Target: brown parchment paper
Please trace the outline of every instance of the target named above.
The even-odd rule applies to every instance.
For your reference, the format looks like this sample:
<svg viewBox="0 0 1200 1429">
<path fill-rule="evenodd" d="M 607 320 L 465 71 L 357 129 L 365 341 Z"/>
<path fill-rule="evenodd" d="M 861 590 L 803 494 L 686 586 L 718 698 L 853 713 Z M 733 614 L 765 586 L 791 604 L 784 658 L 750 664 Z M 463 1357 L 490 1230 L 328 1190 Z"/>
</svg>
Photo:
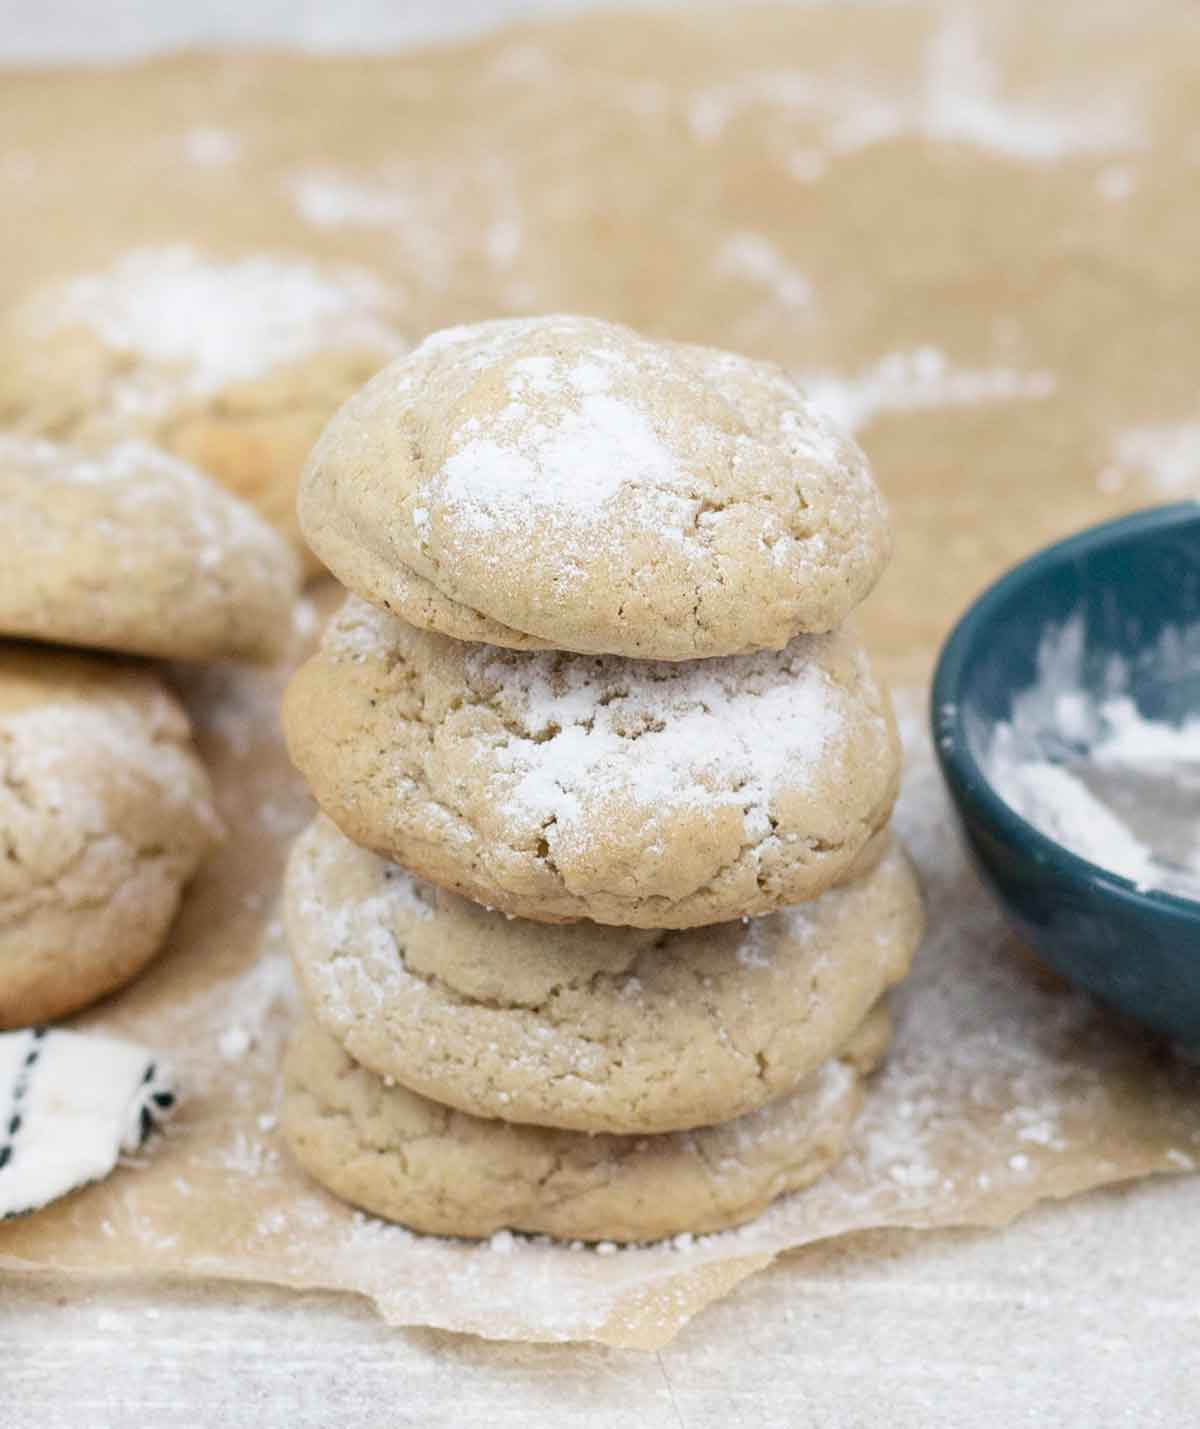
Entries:
<svg viewBox="0 0 1200 1429">
<path fill-rule="evenodd" d="M 0 302 L 50 274 L 99 264 L 137 244 L 183 242 L 220 254 L 283 250 L 367 265 L 403 294 L 414 335 L 451 320 L 560 307 L 598 312 L 676 336 L 724 343 L 788 362 L 858 429 L 894 506 L 898 556 L 861 622 L 898 694 L 909 758 L 898 824 L 916 854 L 928 894 L 931 931 L 911 979 L 894 997 L 897 1039 L 840 1168 L 741 1232 L 608 1254 L 513 1238 L 482 1246 L 412 1236 L 341 1207 L 292 1167 L 274 1126 L 278 1059 L 295 998 L 272 909 L 285 847 L 311 810 L 279 744 L 275 715 L 286 671 L 174 670 L 216 778 L 232 838 L 193 886 L 165 957 L 127 991 L 78 1021 L 141 1039 L 173 1055 L 187 1091 L 180 1115 L 144 1162 L 33 1217 L 0 1226 L 0 1267 L 68 1276 L 205 1276 L 342 1289 L 370 1296 L 387 1319 L 501 1337 L 658 1347 L 701 1308 L 786 1249 L 863 1227 L 1001 1225 L 1037 1201 L 1152 1172 L 1188 1172 L 1200 1155 L 1200 1077 L 1165 1049 L 1059 986 L 1012 943 L 960 855 L 924 732 L 925 681 L 937 643 L 967 598 L 1006 563 L 1073 527 L 1147 501 L 1200 491 L 1200 463 L 1189 445 L 1200 365 L 1200 204 L 1200 31 L 1194 6 L 976 5 L 965 11 L 902 6 L 611 16 L 507 32 L 471 46 L 373 60 L 264 55 L 174 57 L 123 70 L 8 73 L 0 81 Z M 188 141 L 200 129 L 233 136 L 215 148 Z"/>
</svg>

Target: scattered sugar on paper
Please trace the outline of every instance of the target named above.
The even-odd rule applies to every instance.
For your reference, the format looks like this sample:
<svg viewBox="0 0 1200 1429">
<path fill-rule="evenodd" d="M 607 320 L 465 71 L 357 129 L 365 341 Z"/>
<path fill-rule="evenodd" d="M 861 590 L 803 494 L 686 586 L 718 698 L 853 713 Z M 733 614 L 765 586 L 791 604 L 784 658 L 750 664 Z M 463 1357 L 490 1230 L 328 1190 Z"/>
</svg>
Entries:
<svg viewBox="0 0 1200 1429">
<path fill-rule="evenodd" d="M 919 81 L 913 92 L 886 94 L 867 88 L 853 69 L 820 73 L 799 69 L 755 72 L 697 92 L 689 101 L 686 120 L 699 143 L 716 143 L 739 116 L 751 109 L 774 110 L 782 120 L 817 125 L 824 153 L 834 156 L 859 151 L 911 134 L 932 143 L 965 145 L 1012 160 L 1043 165 L 1073 154 L 1121 152 L 1136 148 L 1144 141 L 1144 124 L 1134 96 L 1096 88 L 1086 103 L 1040 102 L 1008 96 L 990 56 L 980 20 L 961 6 L 946 10 L 926 43 Z M 814 160 L 809 151 L 798 178 L 811 182 Z"/>
<path fill-rule="evenodd" d="M 767 290 L 770 296 L 786 308 L 793 309 L 806 307 L 813 299 L 812 284 L 794 265 L 790 264 L 774 243 L 763 234 L 746 231 L 740 231 L 730 236 L 720 248 L 716 261 L 717 271 L 761 286 Z"/>
<path fill-rule="evenodd" d="M 883 414 L 1017 401 L 1043 401 L 1054 394 L 1057 384 L 1053 373 L 1043 370 L 1024 372 L 1002 367 L 972 369 L 955 367 L 945 353 L 936 348 L 928 346 L 888 354 L 853 377 L 842 377 L 826 372 L 799 373 L 796 378 L 812 401 L 836 421 L 856 433 Z"/>
<path fill-rule="evenodd" d="M 241 150 L 241 139 L 237 134 L 220 128 L 199 126 L 189 130 L 184 137 L 184 150 L 191 163 L 203 168 L 218 168 L 227 166 L 239 157 Z"/>
<path fill-rule="evenodd" d="M 1116 469 L 1130 468 L 1143 472 L 1163 495 L 1179 498 L 1194 496 L 1200 497 L 1200 421 L 1131 428 L 1120 435 L 1114 444 L 1113 459 Z"/>
</svg>

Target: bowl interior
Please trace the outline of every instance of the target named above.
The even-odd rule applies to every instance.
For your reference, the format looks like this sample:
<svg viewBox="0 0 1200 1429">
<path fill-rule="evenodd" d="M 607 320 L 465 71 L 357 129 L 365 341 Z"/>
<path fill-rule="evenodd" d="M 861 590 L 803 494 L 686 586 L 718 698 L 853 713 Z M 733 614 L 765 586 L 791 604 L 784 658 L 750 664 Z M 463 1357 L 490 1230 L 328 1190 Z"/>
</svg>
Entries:
<svg viewBox="0 0 1200 1429">
<path fill-rule="evenodd" d="M 1090 694 L 1127 693 L 1145 718 L 1176 724 L 1200 714 L 1200 504 L 1188 503 L 1148 511 L 1101 526 L 1045 550 L 1003 578 L 976 603 L 952 636 L 939 669 L 936 699 L 953 709 L 938 709 L 939 735 L 958 745 L 973 782 L 995 725 L 1012 717 L 1015 698 L 1037 682 L 1049 635 L 1072 626 L 1082 641 L 1078 659 L 1080 686 Z"/>
</svg>

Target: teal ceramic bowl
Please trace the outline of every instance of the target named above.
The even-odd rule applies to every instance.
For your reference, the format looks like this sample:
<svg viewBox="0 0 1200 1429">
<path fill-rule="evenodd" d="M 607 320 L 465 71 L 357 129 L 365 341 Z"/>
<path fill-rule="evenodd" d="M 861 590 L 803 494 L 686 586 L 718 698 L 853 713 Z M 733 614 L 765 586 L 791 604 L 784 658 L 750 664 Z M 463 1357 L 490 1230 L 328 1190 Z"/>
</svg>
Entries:
<svg viewBox="0 0 1200 1429">
<path fill-rule="evenodd" d="M 1056 971 L 1106 1003 L 1188 1047 L 1200 1048 L 1200 902 L 1160 891 L 1140 891 L 1132 882 L 1081 858 L 1035 828 L 1000 797 L 986 777 L 986 743 L 997 722 L 1009 720 L 1016 694 L 1035 683 L 1037 654 L 1046 632 L 1080 614 L 1084 624 L 1083 687 L 1101 694 L 1112 655 L 1120 656 L 1131 672 L 1128 693 L 1145 717 L 1172 722 L 1200 714 L 1200 670 L 1164 673 L 1146 654 L 1168 627 L 1200 626 L 1200 502 L 1150 509 L 1085 531 L 1035 554 L 991 586 L 964 614 L 943 648 L 934 678 L 931 715 L 935 747 L 972 859 L 1014 930 Z"/>
</svg>

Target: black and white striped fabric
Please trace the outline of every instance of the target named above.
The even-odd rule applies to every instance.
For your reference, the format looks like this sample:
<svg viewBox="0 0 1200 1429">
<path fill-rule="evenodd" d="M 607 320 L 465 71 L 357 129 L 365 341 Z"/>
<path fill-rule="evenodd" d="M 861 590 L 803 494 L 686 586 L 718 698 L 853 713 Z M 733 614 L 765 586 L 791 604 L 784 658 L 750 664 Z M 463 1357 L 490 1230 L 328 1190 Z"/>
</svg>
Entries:
<svg viewBox="0 0 1200 1429">
<path fill-rule="evenodd" d="M 109 1175 L 121 1154 L 136 1152 L 175 1106 L 176 1094 L 171 1076 L 153 1054 L 133 1044 L 104 1036 L 41 1028 L 0 1034 L 0 1219 L 31 1212 L 81 1186 Z"/>
</svg>

